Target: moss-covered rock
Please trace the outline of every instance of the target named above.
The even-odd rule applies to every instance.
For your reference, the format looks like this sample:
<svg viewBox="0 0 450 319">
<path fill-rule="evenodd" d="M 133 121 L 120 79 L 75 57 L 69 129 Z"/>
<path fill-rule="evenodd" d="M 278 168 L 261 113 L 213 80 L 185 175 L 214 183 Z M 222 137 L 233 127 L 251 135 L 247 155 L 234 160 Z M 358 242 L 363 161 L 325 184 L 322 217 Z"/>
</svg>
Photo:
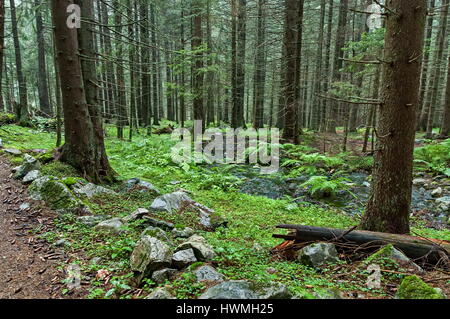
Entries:
<svg viewBox="0 0 450 319">
<path fill-rule="evenodd" d="M 409 276 L 404 279 L 401 283 L 398 289 L 396 296 L 397 299 L 446 299 L 442 292 L 430 286 L 423 281 L 419 277 L 415 276 Z"/>
<path fill-rule="evenodd" d="M 21 179 L 27 175 L 30 172 L 34 170 L 39 170 L 40 166 L 40 163 L 33 157 L 27 154 L 24 155 L 24 156 L 22 165 L 17 169 L 13 176 L 16 179 Z"/>
<path fill-rule="evenodd" d="M 372 264 L 376 264 L 381 265 L 385 268 L 396 270 L 400 267 L 407 270 L 417 273 L 422 273 L 423 269 L 411 260 L 404 254 L 396 248 L 391 244 L 385 246 L 364 260 L 363 264 L 366 266 Z"/>
<path fill-rule="evenodd" d="M 77 199 L 66 185 L 53 176 L 44 176 L 37 179 L 30 185 L 29 189 L 29 193 L 30 197 L 36 200 L 43 200 L 48 204 L 50 208 L 55 210 L 72 209 L 78 208 L 83 206 L 82 202 Z"/>
</svg>

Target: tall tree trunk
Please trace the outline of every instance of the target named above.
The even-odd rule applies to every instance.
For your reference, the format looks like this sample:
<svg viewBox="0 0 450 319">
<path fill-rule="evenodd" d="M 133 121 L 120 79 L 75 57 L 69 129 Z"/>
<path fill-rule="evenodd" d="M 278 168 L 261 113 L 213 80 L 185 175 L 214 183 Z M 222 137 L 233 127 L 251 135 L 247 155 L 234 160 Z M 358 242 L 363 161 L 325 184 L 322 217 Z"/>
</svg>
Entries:
<svg viewBox="0 0 450 319">
<path fill-rule="evenodd" d="M 4 104 L 3 95 L 3 89 L 2 85 L 3 81 L 4 59 L 4 41 L 5 11 L 5 4 L 4 0 L 0 0 L 0 109 L 5 109 L 6 111 L 5 107 L 8 103 Z"/>
<path fill-rule="evenodd" d="M 147 128 L 151 125 L 151 101 L 150 84 L 151 80 L 150 73 L 150 56 L 149 49 L 145 45 L 149 43 L 150 34 L 149 31 L 148 6 L 145 3 L 141 2 L 139 5 L 141 23 L 140 26 L 140 41 L 144 44 L 140 49 L 141 63 L 141 74 L 142 72 L 141 81 L 141 106 L 142 122 L 144 127 Z"/>
<path fill-rule="evenodd" d="M 379 114 L 378 137 L 375 156 L 375 164 L 373 174 L 373 183 L 369 200 L 360 226 L 366 230 L 403 234 L 409 232 L 409 220 L 412 191 L 412 174 L 416 111 L 419 100 L 420 76 L 420 62 L 423 49 L 425 19 L 427 12 L 426 0 L 387 0 L 386 5 L 389 9 L 386 20 L 386 26 L 385 45 L 383 61 L 390 61 L 383 64 L 383 81 Z"/>
<path fill-rule="evenodd" d="M 347 22 L 348 0 L 340 0 L 340 5 L 338 21 L 338 25 L 336 33 L 337 34 L 335 47 L 333 68 L 333 72 L 332 76 L 333 82 L 340 82 L 342 78 L 342 73 L 340 70 L 343 66 L 343 61 L 344 53 L 343 49 L 345 45 L 346 36 Z M 340 103 L 335 101 L 332 101 L 329 106 L 327 131 L 330 133 L 336 133 L 336 128 L 338 124 L 339 107 Z"/>
<path fill-rule="evenodd" d="M 104 146 L 101 122 L 97 101 L 97 85 L 95 75 L 95 68 L 92 58 L 81 61 L 78 52 L 80 48 L 84 56 L 91 57 L 93 45 L 92 31 L 89 24 L 83 23 L 79 31 L 81 36 L 78 40 L 77 29 L 72 29 L 67 26 L 67 7 L 75 2 L 71 0 L 52 0 L 52 13 L 55 36 L 59 70 L 65 70 L 60 73 L 60 80 L 63 84 L 62 89 L 65 135 L 65 142 L 61 151 L 61 160 L 71 165 L 82 173 L 84 177 L 93 182 L 111 181 L 114 177 L 114 173 L 109 164 Z M 92 2 L 88 1 L 82 4 L 82 15 L 86 21 L 92 21 Z M 85 72 L 82 74 L 82 64 Z M 82 47 L 79 47 L 79 40 Z"/>
<path fill-rule="evenodd" d="M 245 103 L 245 85 L 246 77 L 245 68 L 246 46 L 246 18 L 247 20 L 246 6 L 247 0 L 237 0 L 236 42 L 236 50 L 235 93 L 233 104 L 233 110 L 232 127 L 236 128 L 241 127 L 245 127 L 244 111 Z"/>
<path fill-rule="evenodd" d="M 300 73 L 298 61 L 298 54 L 300 53 L 298 48 L 299 34 L 299 4 L 297 0 L 285 0 L 285 31 L 283 44 L 287 59 L 286 64 L 286 70 L 284 83 L 285 119 L 283 134 L 282 139 L 283 137 L 284 142 L 298 144 L 299 142 L 298 117 L 297 95 L 296 90 L 298 89 L 299 77 L 297 77 L 297 72 Z"/>
<path fill-rule="evenodd" d="M 45 53 L 45 46 L 44 31 L 43 18 L 41 13 L 41 9 L 42 0 L 35 0 L 35 6 L 36 28 L 37 35 L 38 57 L 38 85 L 39 99 L 40 109 L 44 116 L 50 117 L 52 116 L 52 112 L 49 99 L 49 92 L 47 80 L 46 58 Z"/>
<path fill-rule="evenodd" d="M 30 116 L 28 106 L 27 88 L 26 79 L 23 72 L 20 43 L 19 39 L 18 30 L 16 11 L 15 2 L 14 0 L 10 0 L 10 4 L 11 20 L 13 39 L 15 51 L 15 57 L 17 77 L 19 89 L 19 103 L 16 108 L 16 120 L 22 125 L 26 125 L 29 121 Z"/>
<path fill-rule="evenodd" d="M 437 51 L 434 60 L 433 64 L 433 68 L 430 80 L 430 86 L 429 90 L 430 96 L 427 101 L 426 107 L 428 111 L 427 114 L 426 138 L 432 138 L 433 134 L 432 130 L 433 130 L 434 119 L 439 90 L 441 79 L 441 73 L 442 65 L 443 61 L 444 45 L 446 41 L 446 35 L 448 16 L 448 8 L 449 0 L 444 0 L 443 3 L 444 6 L 441 10 L 440 23 L 437 38 Z"/>
<path fill-rule="evenodd" d="M 448 72 L 447 77 L 447 81 L 445 97 L 445 101 L 443 115 L 441 129 L 440 134 L 445 137 L 446 137 L 450 136 L 450 53 L 449 55 Z"/>
<path fill-rule="evenodd" d="M 133 130 L 135 125 L 137 126 L 138 122 L 135 123 L 136 111 L 136 87 L 135 89 L 136 76 L 135 72 L 136 56 L 135 48 L 130 46 L 128 55 L 129 61 L 129 81 L 130 85 L 129 94 L 130 105 L 129 126 L 129 140 L 132 141 L 133 135 Z M 137 37 L 133 23 L 133 10 L 134 6 L 131 0 L 127 0 L 127 9 L 128 21 L 130 24 L 128 27 L 128 36 L 131 38 Z"/>
<path fill-rule="evenodd" d="M 421 78 L 421 82 L 419 102 L 417 116 L 417 130 L 423 129 L 424 130 L 426 129 L 426 125 L 427 111 L 425 107 L 425 94 L 427 90 L 429 67 L 430 50 L 432 39 L 433 32 L 433 28 L 434 14 L 430 14 L 428 18 L 427 27 L 426 37 L 424 47 L 424 55 L 422 63 Z M 430 4 L 429 9 L 435 9 L 435 0 L 430 0 Z"/>
<path fill-rule="evenodd" d="M 127 123 L 127 105 L 125 83 L 125 77 L 123 63 L 119 60 L 123 58 L 123 47 L 121 32 L 122 34 L 122 14 L 119 10 L 119 0 L 114 0 L 113 5 L 116 9 L 115 16 L 115 32 L 117 35 L 116 56 L 119 61 L 116 65 L 117 91 L 117 98 L 116 100 L 118 105 L 117 120 L 117 136 L 120 140 L 124 138 L 124 128 Z"/>
<path fill-rule="evenodd" d="M 159 125 L 159 121 L 160 117 L 159 110 L 160 112 L 159 104 L 160 102 L 158 89 L 159 91 L 159 55 L 158 51 L 156 47 L 157 46 L 156 33 L 156 21 L 155 12 L 156 8 L 155 4 L 150 4 L 150 14 L 151 36 L 151 43 L 153 47 L 152 52 L 152 103 L 153 109 L 152 107 L 153 123 L 155 125 Z"/>
<path fill-rule="evenodd" d="M 333 8 L 334 4 L 333 0 L 329 0 L 329 9 L 327 19 L 327 38 L 325 48 L 326 46 L 325 60 L 324 67 L 324 71 L 323 73 L 327 75 L 331 73 L 331 64 L 330 60 L 331 52 L 331 44 L 333 21 Z M 320 117 L 320 124 L 319 131 L 325 132 L 328 125 L 328 112 L 330 108 L 330 101 L 326 100 L 322 100 L 322 105 Z M 328 92 L 330 80 L 326 78 L 323 84 L 323 92 Z"/>
<path fill-rule="evenodd" d="M 202 121 L 202 131 L 205 127 L 204 118 L 204 109 L 203 84 L 204 76 L 202 71 L 203 65 L 203 54 L 201 49 L 203 41 L 202 26 L 202 0 L 193 0 L 192 4 L 193 28 L 192 40 L 191 42 L 192 50 L 196 52 L 195 56 L 195 60 L 192 71 L 193 77 L 193 96 L 194 94 L 193 102 L 194 120 L 198 120 Z"/>
<path fill-rule="evenodd" d="M 265 45 L 266 23 L 266 0 L 258 0 L 258 13 L 257 32 L 257 36 L 255 64 L 255 86 L 254 99 L 255 103 L 254 108 L 254 119 L 253 124 L 254 128 L 262 128 L 264 125 L 264 109 L 265 93 L 266 71 L 266 49 Z"/>
</svg>

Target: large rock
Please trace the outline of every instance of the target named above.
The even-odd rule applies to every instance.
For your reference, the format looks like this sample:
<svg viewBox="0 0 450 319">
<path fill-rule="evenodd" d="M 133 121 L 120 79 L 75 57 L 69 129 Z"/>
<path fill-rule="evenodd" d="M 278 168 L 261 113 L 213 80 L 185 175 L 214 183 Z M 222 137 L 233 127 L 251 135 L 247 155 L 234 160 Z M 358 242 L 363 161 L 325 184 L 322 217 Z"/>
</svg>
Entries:
<svg viewBox="0 0 450 319">
<path fill-rule="evenodd" d="M 407 256 L 397 249 L 391 244 L 389 244 L 376 252 L 364 260 L 364 265 L 375 264 L 382 264 L 388 267 L 390 266 L 396 269 L 400 266 L 402 268 L 412 272 L 419 273 L 423 273 L 423 269 L 412 261 Z M 387 261 L 391 261 L 391 265 L 386 265 Z"/>
<path fill-rule="evenodd" d="M 182 269 L 196 262 L 197 262 L 197 258 L 195 256 L 193 249 L 189 248 L 191 249 L 181 250 L 176 252 L 172 257 L 172 263 L 176 268 L 181 269 Z"/>
<path fill-rule="evenodd" d="M 154 271 L 151 277 L 152 281 L 156 283 L 157 284 L 162 284 L 169 280 L 169 281 L 173 279 L 178 272 L 176 269 L 166 268 L 160 270 Z"/>
<path fill-rule="evenodd" d="M 209 230 L 213 230 L 218 227 L 226 225 L 226 222 L 217 214 L 211 209 L 192 200 L 186 193 L 181 191 L 171 193 L 167 194 L 157 197 L 150 206 L 150 210 L 155 212 L 161 211 L 166 212 L 172 214 L 177 213 L 181 211 L 190 211 L 198 213 L 198 217 L 197 221 L 200 225 Z"/>
<path fill-rule="evenodd" d="M 272 286 L 261 289 L 263 290 L 260 292 L 262 300 L 263 299 L 290 299 L 294 296 L 293 295 L 285 285 L 275 283 Z"/>
<path fill-rule="evenodd" d="M 29 187 L 28 192 L 31 198 L 35 200 L 42 200 L 46 202 L 51 209 L 58 210 L 76 209 L 84 206 L 74 195 L 68 187 L 64 184 L 59 181 L 54 177 L 50 176 L 44 176 L 35 180 Z"/>
<path fill-rule="evenodd" d="M 142 219 L 144 220 L 143 225 L 147 226 L 151 226 L 160 228 L 166 231 L 172 231 L 175 227 L 176 226 L 172 223 L 147 216 L 144 215 Z"/>
<path fill-rule="evenodd" d="M 155 290 L 146 297 L 145 299 L 160 299 L 158 300 L 167 299 L 175 299 L 175 297 L 171 295 L 169 291 L 165 288 L 158 288 Z"/>
<path fill-rule="evenodd" d="M 326 263 L 335 262 L 338 260 L 338 254 L 334 245 L 329 243 L 316 243 L 307 246 L 303 248 L 299 251 L 297 259 L 303 264 L 314 267 L 318 267 Z"/>
<path fill-rule="evenodd" d="M 156 238 L 148 236 L 144 236 L 139 240 L 134 249 L 131 255 L 130 260 L 131 269 L 139 274 L 141 279 L 148 276 L 151 276 L 154 271 L 169 267 L 171 262 L 172 253 L 168 245 L 161 241 Z"/>
<path fill-rule="evenodd" d="M 32 170 L 25 175 L 22 180 L 22 183 L 27 184 L 31 183 L 32 182 L 41 176 L 39 170 Z"/>
<path fill-rule="evenodd" d="M 209 261 L 213 260 L 216 255 L 211 245 L 209 245 L 204 237 L 196 235 L 192 235 L 188 240 L 177 247 L 176 251 L 184 250 L 192 248 L 196 257 L 200 261 Z"/>
<path fill-rule="evenodd" d="M 202 282 L 202 281 L 211 282 L 220 282 L 224 280 L 224 276 L 216 271 L 214 268 L 208 265 L 207 265 L 197 268 L 194 272 L 194 273 L 197 279 L 197 281 Z"/>
<path fill-rule="evenodd" d="M 191 237 L 195 233 L 193 229 L 188 227 L 185 228 L 181 230 L 176 228 L 172 230 L 172 234 L 174 238 L 187 238 Z"/>
<path fill-rule="evenodd" d="M 252 284 L 246 281 L 226 281 L 210 288 L 199 297 L 199 299 L 260 299 L 260 296 L 255 292 Z"/>
<path fill-rule="evenodd" d="M 112 195 L 116 194 L 114 191 L 101 186 L 90 183 L 89 183 L 85 185 L 77 185 L 73 187 L 73 190 L 76 195 L 83 197 L 92 198 L 92 197 L 101 195 L 106 194 L 112 194 Z"/>
<path fill-rule="evenodd" d="M 150 226 L 149 226 L 141 233 L 141 237 L 148 236 L 153 237 L 165 242 L 169 242 L 171 240 L 170 239 L 165 231 L 158 227 Z"/>
<path fill-rule="evenodd" d="M 126 222 L 131 222 L 137 220 L 142 219 L 143 216 L 148 215 L 149 211 L 147 209 L 143 208 L 139 208 L 134 211 L 134 212 L 127 216 L 122 219 Z"/>
<path fill-rule="evenodd" d="M 450 215 L 450 196 L 446 196 L 438 198 L 435 201 L 437 210 L 445 214 L 446 215 Z"/>
<path fill-rule="evenodd" d="M 339 289 L 335 288 L 332 288 L 323 290 L 314 293 L 313 296 L 318 299 L 346 299 L 344 295 Z"/>
<path fill-rule="evenodd" d="M 124 224 L 120 218 L 113 218 L 111 219 L 105 220 L 96 225 L 94 229 L 98 231 L 102 231 L 107 232 L 114 234 L 120 234 L 124 232 L 123 228 Z"/>
<path fill-rule="evenodd" d="M 121 192 L 129 192 L 129 191 L 137 189 L 141 192 L 148 192 L 153 193 L 158 195 L 161 193 L 160 192 L 155 186 L 148 182 L 140 180 L 139 178 L 134 178 L 125 182 L 121 189 Z"/>
<path fill-rule="evenodd" d="M 17 179 L 21 179 L 25 177 L 28 173 L 34 170 L 39 170 L 40 166 L 40 163 L 33 157 L 27 154 L 24 155 L 24 156 L 22 165 L 17 169 L 13 176 L 13 178 Z"/>
<path fill-rule="evenodd" d="M 396 299 L 446 299 L 445 295 L 443 295 L 441 291 L 428 285 L 417 276 L 406 276 L 403 280 L 397 290 Z"/>
</svg>

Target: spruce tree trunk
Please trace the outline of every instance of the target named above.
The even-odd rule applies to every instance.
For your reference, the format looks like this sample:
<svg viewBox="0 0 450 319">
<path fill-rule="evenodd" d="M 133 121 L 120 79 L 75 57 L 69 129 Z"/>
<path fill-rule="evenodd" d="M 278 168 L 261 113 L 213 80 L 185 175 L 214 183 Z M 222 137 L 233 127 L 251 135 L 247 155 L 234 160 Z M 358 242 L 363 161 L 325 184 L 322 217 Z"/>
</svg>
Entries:
<svg viewBox="0 0 450 319">
<path fill-rule="evenodd" d="M 86 23 L 79 30 L 82 36 L 78 39 L 77 29 L 68 28 L 66 23 L 68 15 L 66 11 L 67 7 L 75 2 L 71 0 L 52 0 L 52 14 L 57 54 L 58 68 L 65 71 L 59 73 L 62 86 L 62 93 L 65 135 L 65 142 L 61 151 L 61 160 L 76 168 L 85 178 L 95 183 L 114 180 L 114 173 L 109 164 L 104 145 L 100 114 L 98 104 L 95 104 L 97 95 L 96 90 L 95 66 L 90 57 L 82 62 L 78 53 L 80 48 L 83 55 L 89 56 L 92 52 L 93 44 L 92 32 Z M 82 4 L 82 13 L 88 21 L 92 16 L 92 2 L 88 1 Z M 82 72 L 82 63 L 85 73 Z M 89 106 L 87 101 L 89 95 Z"/>
<path fill-rule="evenodd" d="M 409 233 L 409 219 L 411 207 L 413 158 L 416 111 L 419 100 L 420 76 L 420 62 L 423 49 L 424 33 L 424 27 L 427 9 L 425 0 L 387 0 L 386 5 L 389 9 L 386 20 L 386 26 L 385 45 L 383 62 L 383 83 L 381 91 L 381 103 L 379 112 L 378 137 L 375 154 L 375 163 L 373 173 L 373 181 L 370 197 L 360 227 L 366 230 L 403 234 Z"/>
<path fill-rule="evenodd" d="M 5 15 L 5 4 L 4 0 L 0 0 L 0 109 L 6 111 L 6 110 L 5 106 L 8 104 L 4 104 L 2 87 L 4 59 L 4 37 Z"/>
<path fill-rule="evenodd" d="M 265 98 L 266 64 L 266 49 L 265 45 L 266 23 L 266 0 L 258 0 L 258 11 L 257 34 L 256 54 L 255 61 L 255 82 L 254 103 L 255 101 L 254 110 L 254 115 L 253 128 L 262 128 L 264 125 L 264 104 Z"/>
<path fill-rule="evenodd" d="M 10 0 L 11 23 L 15 53 L 15 57 L 17 77 L 19 89 L 19 103 L 16 107 L 15 111 L 16 115 L 16 120 L 22 125 L 27 125 L 29 121 L 30 116 L 28 106 L 27 88 L 26 79 L 23 72 L 20 43 L 19 39 L 16 13 L 15 0 Z"/>
<path fill-rule="evenodd" d="M 325 45 L 326 49 L 324 67 L 324 74 L 330 74 L 331 70 L 330 55 L 331 57 L 331 46 L 333 14 L 333 7 L 334 3 L 333 0 L 329 0 L 329 9 L 327 19 L 327 40 Z M 320 113 L 320 124 L 319 131 L 325 132 L 328 125 L 328 115 L 331 103 L 326 98 L 323 102 L 322 107 Z M 323 92 L 328 92 L 330 80 L 327 77 L 323 84 Z"/>
<path fill-rule="evenodd" d="M 447 79 L 447 83 L 445 97 L 445 101 L 443 115 L 442 121 L 441 130 L 440 134 L 445 137 L 446 137 L 450 136 L 450 54 L 449 56 L 448 70 Z"/>
<path fill-rule="evenodd" d="M 38 85 L 39 99 L 40 109 L 44 116 L 51 117 L 53 112 L 52 112 L 49 99 L 49 92 L 47 80 L 46 58 L 45 53 L 45 46 L 44 31 L 43 18 L 41 12 L 42 8 L 40 8 L 42 1 L 40 0 L 35 0 L 36 31 L 37 33 L 38 59 Z"/>
<path fill-rule="evenodd" d="M 192 89 L 194 95 L 193 102 L 194 120 L 198 120 L 202 121 L 202 132 L 205 128 L 204 117 L 204 111 L 203 84 L 204 76 L 201 70 L 203 67 L 203 54 L 201 51 L 203 41 L 202 28 L 202 0 L 194 0 L 192 4 L 193 28 L 192 43 L 191 41 L 192 50 L 197 51 L 195 57 L 195 61 L 192 69 L 193 79 L 193 85 Z"/>
</svg>

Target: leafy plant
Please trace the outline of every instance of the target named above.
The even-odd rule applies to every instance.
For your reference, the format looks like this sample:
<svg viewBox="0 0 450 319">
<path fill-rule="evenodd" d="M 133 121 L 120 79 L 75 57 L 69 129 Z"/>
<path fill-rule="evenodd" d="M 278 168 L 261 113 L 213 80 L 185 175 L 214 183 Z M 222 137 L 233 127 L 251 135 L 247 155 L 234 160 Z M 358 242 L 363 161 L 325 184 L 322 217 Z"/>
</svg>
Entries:
<svg viewBox="0 0 450 319">
<path fill-rule="evenodd" d="M 354 196 L 355 196 L 350 190 L 349 182 L 351 182 L 350 180 L 342 177 L 336 179 L 330 180 L 325 176 L 314 176 L 300 186 L 305 187 L 309 187 L 309 192 L 312 197 L 317 199 L 322 198 L 326 198 L 333 197 L 340 191 L 346 191 Z"/>
</svg>

